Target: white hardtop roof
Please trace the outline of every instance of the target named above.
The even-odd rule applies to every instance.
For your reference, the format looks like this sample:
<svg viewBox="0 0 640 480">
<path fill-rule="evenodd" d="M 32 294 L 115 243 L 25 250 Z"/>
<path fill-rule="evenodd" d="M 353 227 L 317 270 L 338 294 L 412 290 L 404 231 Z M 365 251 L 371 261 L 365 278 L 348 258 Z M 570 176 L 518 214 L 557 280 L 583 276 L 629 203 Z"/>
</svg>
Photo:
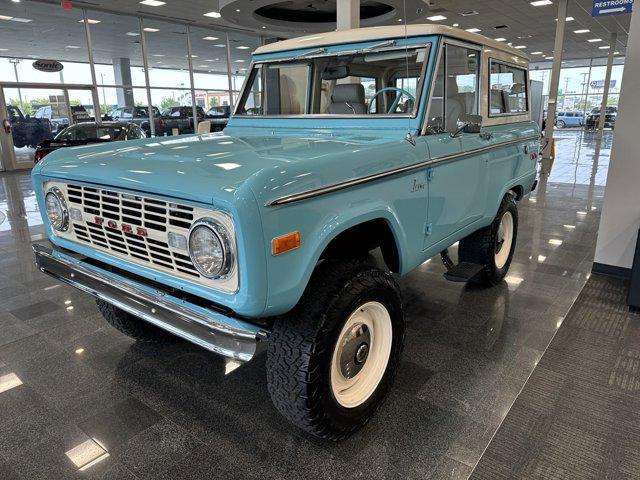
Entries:
<svg viewBox="0 0 640 480">
<path fill-rule="evenodd" d="M 409 37 L 437 35 L 441 35 L 467 42 L 485 46 L 528 60 L 528 56 L 519 50 L 481 35 L 460 29 L 442 25 L 428 24 L 411 24 L 406 26 L 402 25 L 371 27 L 314 34 L 272 43 L 259 47 L 253 54 L 265 54 L 316 47 L 398 38 Z"/>
</svg>

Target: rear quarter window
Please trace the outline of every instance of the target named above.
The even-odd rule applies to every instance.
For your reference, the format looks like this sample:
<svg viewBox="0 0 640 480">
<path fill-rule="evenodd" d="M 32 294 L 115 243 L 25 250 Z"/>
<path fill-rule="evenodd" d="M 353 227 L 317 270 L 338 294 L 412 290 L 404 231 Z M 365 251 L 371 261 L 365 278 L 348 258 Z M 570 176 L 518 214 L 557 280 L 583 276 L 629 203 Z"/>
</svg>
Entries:
<svg viewBox="0 0 640 480">
<path fill-rule="evenodd" d="M 490 59 L 489 96 L 489 112 L 490 116 L 499 116 L 519 114 L 523 114 L 528 112 L 528 90 L 526 70 L 496 60 Z"/>
</svg>

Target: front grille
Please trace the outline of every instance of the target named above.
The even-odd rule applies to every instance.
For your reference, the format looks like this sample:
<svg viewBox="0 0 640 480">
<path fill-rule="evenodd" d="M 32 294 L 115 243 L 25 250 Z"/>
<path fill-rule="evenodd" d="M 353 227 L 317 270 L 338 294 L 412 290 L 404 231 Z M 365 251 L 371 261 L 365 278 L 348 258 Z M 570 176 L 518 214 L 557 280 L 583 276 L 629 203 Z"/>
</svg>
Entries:
<svg viewBox="0 0 640 480">
<path fill-rule="evenodd" d="M 169 230 L 186 236 L 194 218 L 194 208 L 190 206 L 167 202 L 131 194 L 77 185 L 67 184 L 67 197 L 70 204 L 81 207 L 84 214 L 82 222 L 72 221 L 77 240 L 101 247 L 158 266 L 177 271 L 196 278 L 200 277 L 186 252 L 180 253 L 171 248 L 165 239 Z M 148 232 L 146 236 L 136 235 L 136 227 L 142 227 Z M 163 239 L 159 240 L 149 235 L 152 231 L 161 235 Z M 132 227 L 130 232 L 122 232 L 122 224 Z M 117 228 L 108 227 L 109 220 L 116 222 Z M 95 217 L 103 219 L 101 225 L 95 222 Z M 85 220 L 86 215 L 93 217 L 93 222 Z"/>
<path fill-rule="evenodd" d="M 66 232 L 56 232 L 59 236 L 106 252 L 129 261 L 187 279 L 210 285 L 212 281 L 201 276 L 193 264 L 185 248 L 189 230 L 194 221 L 207 216 L 212 216 L 223 222 L 231 232 L 233 228 L 231 220 L 219 212 L 174 202 L 161 200 L 135 194 L 77 184 L 67 184 L 56 182 L 48 182 L 45 188 L 58 187 L 63 193 L 67 200 L 70 211 L 70 229 Z M 237 287 L 237 274 L 233 272 L 227 279 L 216 281 L 218 287 L 223 290 L 234 291 Z M 169 234 L 184 238 L 182 247 L 176 247 L 175 243 L 169 245 Z"/>
</svg>

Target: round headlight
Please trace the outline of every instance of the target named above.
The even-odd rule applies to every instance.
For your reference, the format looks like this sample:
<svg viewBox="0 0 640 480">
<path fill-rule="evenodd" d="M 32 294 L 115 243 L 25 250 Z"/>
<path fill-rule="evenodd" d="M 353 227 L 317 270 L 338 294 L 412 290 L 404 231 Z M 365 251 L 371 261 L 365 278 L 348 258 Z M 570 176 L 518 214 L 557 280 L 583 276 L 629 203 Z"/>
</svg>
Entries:
<svg viewBox="0 0 640 480">
<path fill-rule="evenodd" d="M 69 226 L 69 212 L 61 192 L 56 186 L 48 191 L 45 197 L 45 206 L 48 219 L 53 229 L 57 231 L 66 231 Z"/>
<path fill-rule="evenodd" d="M 214 279 L 219 278 L 229 273 L 232 266 L 232 255 L 231 244 L 225 228 L 219 223 L 212 219 L 202 219 L 194 223 L 190 231 L 188 244 L 190 257 L 194 265 L 201 275 L 207 278 Z"/>
</svg>

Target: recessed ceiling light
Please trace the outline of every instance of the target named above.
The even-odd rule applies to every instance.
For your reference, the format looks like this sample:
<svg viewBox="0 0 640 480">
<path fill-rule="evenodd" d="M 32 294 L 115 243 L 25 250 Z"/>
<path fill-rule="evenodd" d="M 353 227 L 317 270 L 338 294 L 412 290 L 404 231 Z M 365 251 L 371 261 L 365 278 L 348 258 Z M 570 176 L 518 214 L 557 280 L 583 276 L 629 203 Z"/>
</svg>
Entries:
<svg viewBox="0 0 640 480">
<path fill-rule="evenodd" d="M 20 3 L 21 0 L 12 0 L 13 3 Z"/>
<path fill-rule="evenodd" d="M 216 11 L 212 11 L 212 12 L 205 13 L 204 16 L 215 18 L 221 18 L 221 14 L 220 13 Z"/>
<path fill-rule="evenodd" d="M 239 46 L 235 48 L 239 49 L 244 50 L 251 48 L 247 46 Z"/>
<path fill-rule="evenodd" d="M 166 2 L 158 0 L 144 0 L 140 1 L 140 3 L 145 5 L 157 7 L 157 6 L 161 6 L 166 4 Z"/>
<path fill-rule="evenodd" d="M 263 29 L 264 29 L 268 28 L 265 26 L 260 27 Z"/>
<path fill-rule="evenodd" d="M 72 45 L 68 45 L 64 48 L 73 49 L 77 49 L 81 48 L 80 46 Z"/>
<path fill-rule="evenodd" d="M 531 52 L 532 55 L 541 55 L 544 53 L 541 51 L 537 51 L 535 52 Z"/>
<path fill-rule="evenodd" d="M 567 16 L 566 18 L 565 16 L 565 22 L 570 22 L 575 20 L 575 18 L 571 16 Z M 558 19 L 558 18 L 556 18 L 555 20 L 557 23 Z"/>
<path fill-rule="evenodd" d="M 220 38 L 211 36 L 207 36 L 202 38 L 204 39 L 202 40 L 213 41 L 217 40 Z"/>
<path fill-rule="evenodd" d="M 553 56 L 545 56 L 544 58 L 548 60 L 550 60 L 554 58 Z"/>
<path fill-rule="evenodd" d="M 242 10 L 239 9 L 234 10 L 238 13 Z"/>
<path fill-rule="evenodd" d="M 12 19 L 11 17 L 11 21 L 23 23 L 29 23 L 33 21 L 32 19 L 16 17 L 13 17 Z"/>
<path fill-rule="evenodd" d="M 191 58 L 198 58 L 198 55 L 191 55 Z M 188 58 L 188 55 L 187 56 Z"/>
<path fill-rule="evenodd" d="M 156 28 L 145 27 L 143 30 L 146 32 L 157 32 L 160 30 Z"/>
<path fill-rule="evenodd" d="M 435 16 L 427 17 L 428 20 L 433 21 L 439 21 L 446 20 L 447 18 L 446 16 L 440 15 L 433 15 Z"/>
<path fill-rule="evenodd" d="M 574 33 L 579 34 L 587 33 L 591 31 L 588 29 L 578 29 L 580 30 L 575 30 Z"/>
<path fill-rule="evenodd" d="M 466 31 L 472 33 L 476 33 L 481 31 L 481 29 L 475 28 L 469 28 L 471 29 L 466 29 Z"/>
<path fill-rule="evenodd" d="M 513 47 L 513 48 L 518 49 L 524 49 L 528 48 L 524 45 L 521 45 L 517 46 Z"/>
<path fill-rule="evenodd" d="M 163 57 L 166 55 L 162 54 L 154 54 L 151 56 L 156 57 Z"/>
<path fill-rule="evenodd" d="M 224 44 L 214 44 L 214 47 L 226 48 L 226 45 Z"/>
<path fill-rule="evenodd" d="M 606 49 L 610 49 L 610 46 L 600 46 L 599 49 L 606 50 Z"/>
<path fill-rule="evenodd" d="M 454 27 L 459 27 L 459 24 L 458 23 L 454 23 L 453 26 Z"/>
<path fill-rule="evenodd" d="M 494 40 L 499 42 L 503 42 L 506 41 L 506 38 L 500 37 L 499 38 L 495 38 Z"/>
<path fill-rule="evenodd" d="M 102 22 L 99 20 L 91 19 L 87 19 L 87 23 L 92 24 L 97 24 Z M 77 23 L 84 23 L 84 20 L 82 19 Z"/>
<path fill-rule="evenodd" d="M 621 53 L 617 51 L 616 52 L 615 50 L 614 55 L 618 55 Z"/>
<path fill-rule="evenodd" d="M 129 36 L 138 36 L 141 34 L 138 32 L 127 32 L 126 35 Z"/>
<path fill-rule="evenodd" d="M 536 0 L 530 2 L 531 5 L 536 7 L 539 6 L 551 5 L 554 3 L 550 0 Z"/>
<path fill-rule="evenodd" d="M 234 61 L 237 63 L 244 63 L 245 61 L 246 60 L 239 59 Z"/>
<path fill-rule="evenodd" d="M 6 48 L 0 48 L 0 51 L 8 51 L 8 49 Z M 618 53 L 617 51 L 616 53 Z"/>
<path fill-rule="evenodd" d="M 589 39 L 588 42 L 591 43 L 597 43 L 602 41 L 603 40 L 599 38 L 595 38 L 593 39 Z"/>
<path fill-rule="evenodd" d="M 11 20 L 13 17 L 10 16 L 0 15 L 0 20 Z"/>
</svg>

